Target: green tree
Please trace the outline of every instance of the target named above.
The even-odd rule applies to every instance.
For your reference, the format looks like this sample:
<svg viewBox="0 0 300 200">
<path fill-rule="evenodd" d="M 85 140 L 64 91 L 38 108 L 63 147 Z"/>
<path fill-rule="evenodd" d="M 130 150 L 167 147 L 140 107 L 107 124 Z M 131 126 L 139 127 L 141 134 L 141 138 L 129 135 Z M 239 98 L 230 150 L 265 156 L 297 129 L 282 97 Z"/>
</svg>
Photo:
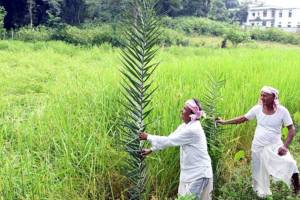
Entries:
<svg viewBox="0 0 300 200">
<path fill-rule="evenodd" d="M 229 14 L 227 9 L 223 0 L 212 0 L 211 6 L 210 9 L 208 16 L 211 19 L 221 21 L 228 21 Z"/>
<path fill-rule="evenodd" d="M 32 29 L 33 25 L 33 19 L 34 17 L 36 4 L 34 0 L 27 0 L 28 15 L 29 17 L 29 25 Z"/>
<path fill-rule="evenodd" d="M 207 16 L 210 9 L 211 1 L 212 0 L 183 0 L 183 9 L 181 13 L 182 15 L 195 16 L 200 16 L 205 17 Z"/>
<path fill-rule="evenodd" d="M 233 8 L 237 8 L 239 5 L 239 1 L 237 0 L 225 0 L 225 5 L 227 9 Z"/>
<path fill-rule="evenodd" d="M 62 10 L 61 14 L 63 21 L 71 25 L 77 25 L 83 22 L 85 22 L 84 21 L 86 14 L 86 8 L 87 10 L 86 2 L 83 0 L 64 0 L 62 3 Z"/>
<path fill-rule="evenodd" d="M 87 10 L 87 18 L 90 20 L 96 20 L 108 22 L 115 22 L 120 20 L 124 14 L 125 11 L 128 6 L 130 1 L 128 0 L 86 0 Z"/>
<path fill-rule="evenodd" d="M 238 9 L 235 11 L 233 16 L 234 21 L 238 21 L 240 24 L 244 24 L 242 23 L 246 22 L 248 14 L 249 3 L 245 2 L 241 3 L 241 5 L 239 5 Z"/>
<path fill-rule="evenodd" d="M 159 0 L 156 5 L 156 9 L 158 14 L 163 15 L 167 15 L 173 17 L 178 16 L 178 15 L 183 8 L 183 0 Z"/>
<path fill-rule="evenodd" d="M 47 18 L 46 24 L 51 27 L 58 27 L 58 28 L 62 26 L 63 25 L 62 16 L 62 4 L 63 0 L 48 0 L 48 9 L 46 10 Z"/>
<path fill-rule="evenodd" d="M 2 0 L 0 4 L 0 5 L 4 7 L 7 13 L 7 14 L 5 17 L 4 25 L 6 29 L 17 28 L 26 24 L 25 16 L 27 12 L 26 7 L 26 0 L 14 0 L 4 1 Z"/>
<path fill-rule="evenodd" d="M 3 38 L 4 38 L 5 31 L 4 24 L 4 18 L 6 14 L 6 12 L 3 6 L 2 8 L 0 5 L 0 37 Z"/>
</svg>

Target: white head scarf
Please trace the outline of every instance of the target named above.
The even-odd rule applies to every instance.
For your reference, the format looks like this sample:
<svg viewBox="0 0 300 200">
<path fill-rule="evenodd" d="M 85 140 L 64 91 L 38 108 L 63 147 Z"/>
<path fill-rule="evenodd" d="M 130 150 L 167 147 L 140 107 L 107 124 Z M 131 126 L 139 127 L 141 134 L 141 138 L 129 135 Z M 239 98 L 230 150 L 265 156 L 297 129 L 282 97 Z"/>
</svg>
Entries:
<svg viewBox="0 0 300 200">
<path fill-rule="evenodd" d="M 264 92 L 269 94 L 273 94 L 275 96 L 274 103 L 274 108 L 278 108 L 276 107 L 280 104 L 279 101 L 279 91 L 276 89 L 270 86 L 264 86 L 263 88 L 262 86 L 261 92 Z M 259 100 L 260 104 L 262 104 L 261 99 L 260 102 Z"/>
<path fill-rule="evenodd" d="M 189 115 L 191 119 L 191 121 L 196 121 L 194 120 L 200 119 L 203 114 L 203 110 L 202 112 L 199 107 L 195 101 L 196 100 L 190 99 L 185 102 L 185 106 L 186 106 L 191 109 L 194 114 Z"/>
</svg>

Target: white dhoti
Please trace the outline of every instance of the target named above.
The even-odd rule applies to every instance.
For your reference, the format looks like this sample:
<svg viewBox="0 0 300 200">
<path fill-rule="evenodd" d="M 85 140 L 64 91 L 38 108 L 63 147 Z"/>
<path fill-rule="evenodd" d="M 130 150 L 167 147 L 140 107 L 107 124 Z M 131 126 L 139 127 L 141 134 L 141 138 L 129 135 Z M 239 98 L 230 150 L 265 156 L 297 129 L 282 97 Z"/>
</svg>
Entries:
<svg viewBox="0 0 300 200">
<path fill-rule="evenodd" d="M 272 176 L 273 180 L 278 181 L 282 181 L 286 183 L 290 188 L 291 182 L 291 178 L 294 173 L 298 173 L 297 163 L 289 152 L 283 156 L 278 156 L 278 148 L 282 146 L 280 143 L 275 145 L 270 145 L 265 147 L 258 151 L 252 152 L 252 168 L 253 188 L 259 197 L 265 197 L 272 194 L 270 188 L 270 176 Z"/>
<path fill-rule="evenodd" d="M 192 182 L 180 182 L 178 190 L 178 195 L 181 196 L 190 195 L 194 195 L 200 200 L 210 200 L 212 199 L 213 183 L 213 178 L 201 178 L 197 180 Z"/>
</svg>

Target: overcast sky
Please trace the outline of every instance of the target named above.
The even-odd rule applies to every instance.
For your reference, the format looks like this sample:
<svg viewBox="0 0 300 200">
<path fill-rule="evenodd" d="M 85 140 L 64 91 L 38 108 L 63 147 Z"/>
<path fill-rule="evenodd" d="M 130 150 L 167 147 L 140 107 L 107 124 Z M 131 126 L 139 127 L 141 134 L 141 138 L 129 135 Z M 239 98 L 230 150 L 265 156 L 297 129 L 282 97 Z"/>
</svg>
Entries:
<svg viewBox="0 0 300 200">
<path fill-rule="evenodd" d="M 299 7 L 300 9 L 300 0 L 259 0 L 262 1 L 269 5 L 279 6 L 288 7 Z M 242 1 L 247 1 L 245 0 L 239 0 Z"/>
</svg>

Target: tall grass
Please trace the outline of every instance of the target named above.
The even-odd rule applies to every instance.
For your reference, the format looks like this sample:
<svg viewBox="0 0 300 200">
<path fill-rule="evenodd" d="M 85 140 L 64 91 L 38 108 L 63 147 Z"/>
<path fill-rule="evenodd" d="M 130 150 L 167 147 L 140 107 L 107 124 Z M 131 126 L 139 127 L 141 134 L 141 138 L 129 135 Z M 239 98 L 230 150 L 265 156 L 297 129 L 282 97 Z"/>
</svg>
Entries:
<svg viewBox="0 0 300 200">
<path fill-rule="evenodd" d="M 119 50 L 106 45 L 90 48 L 75 47 L 61 42 L 47 42 L 26 43 L 14 41 L 0 41 L 0 153 L 0 196 L 4 199 L 121 199 L 127 188 L 127 179 L 121 175 L 125 168 L 124 162 L 126 155 L 120 151 L 115 140 L 117 136 L 113 131 L 119 111 L 117 101 L 119 97 Z M 280 90 L 280 101 L 293 113 L 300 110 L 300 69 L 299 48 L 242 48 L 228 49 L 171 47 L 162 49 L 159 53 L 161 64 L 154 77 L 156 82 L 160 86 L 153 99 L 153 112 L 150 118 L 149 132 L 164 135 L 169 134 L 180 123 L 179 112 L 185 99 L 192 97 L 202 98 L 206 79 L 205 73 L 224 73 L 227 81 L 223 93 L 224 99 L 220 105 L 220 112 L 227 118 L 243 114 L 257 102 L 260 88 L 264 85 L 272 85 Z M 162 152 L 156 153 L 147 159 L 150 171 L 147 192 L 157 199 L 172 198 L 176 195 L 179 171 L 179 160 L 178 149 L 171 148 Z M 239 165 L 234 160 L 234 154 L 238 149 L 246 150 L 247 154 L 244 165 L 249 166 L 249 151 L 255 124 L 249 123 L 244 125 L 234 126 L 225 131 L 221 138 L 227 150 L 222 154 L 221 165 L 217 168 L 223 172 L 221 177 L 224 181 L 233 179 Z M 294 155 L 299 152 L 299 148 L 291 148 Z M 220 199 L 223 194 L 218 194 Z"/>
</svg>

